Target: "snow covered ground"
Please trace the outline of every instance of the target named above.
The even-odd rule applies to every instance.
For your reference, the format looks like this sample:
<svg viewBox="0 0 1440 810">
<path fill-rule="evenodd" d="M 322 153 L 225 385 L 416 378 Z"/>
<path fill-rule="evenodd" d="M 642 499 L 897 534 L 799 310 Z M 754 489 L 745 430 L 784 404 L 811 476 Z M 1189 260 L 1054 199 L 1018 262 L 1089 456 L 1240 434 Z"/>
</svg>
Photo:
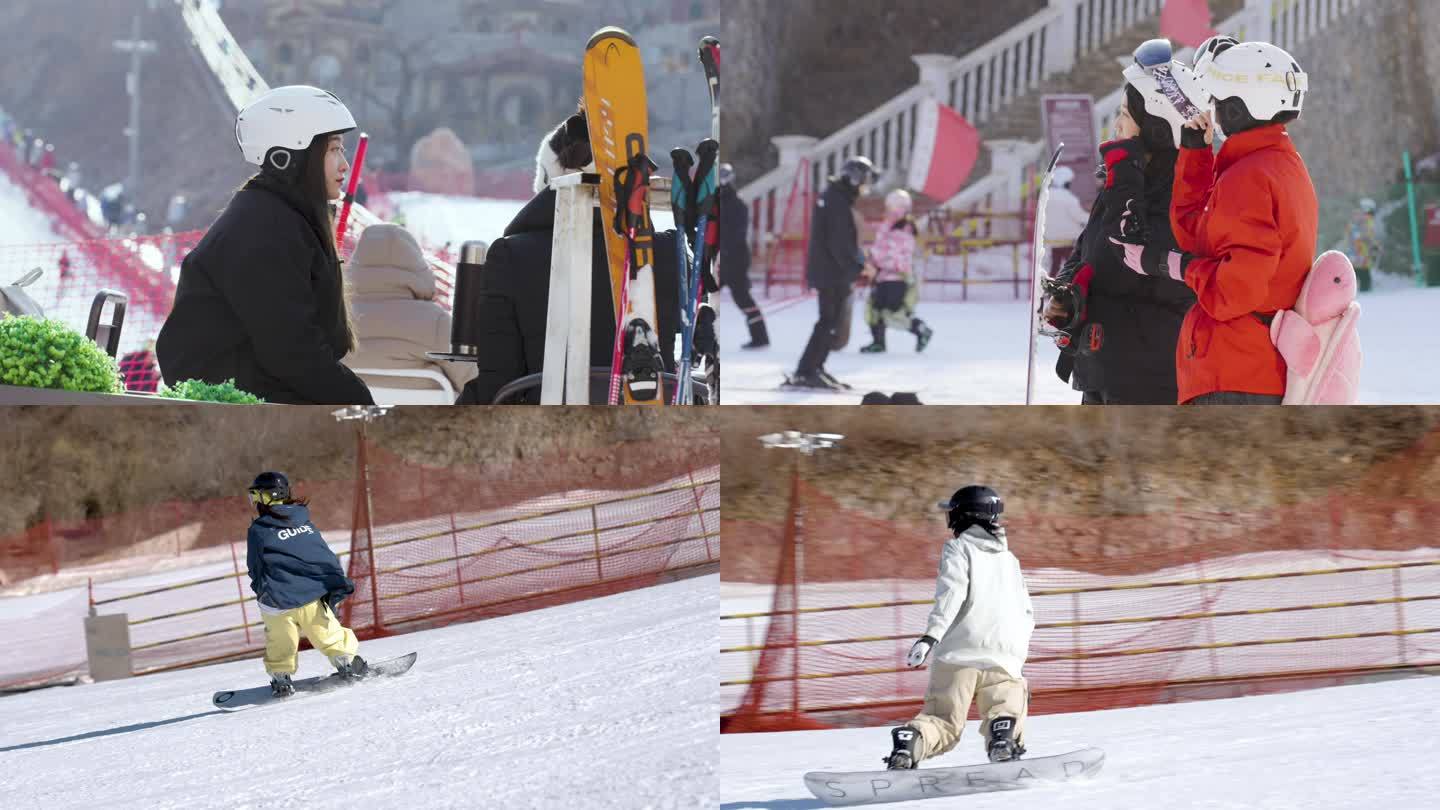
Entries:
<svg viewBox="0 0 1440 810">
<path fill-rule="evenodd" d="M 70 688 L 53 688 L 0 698 L 0 805 L 16 809 L 333 807 L 516 808 L 713 808 L 718 794 L 714 639 L 718 578 L 709 576 L 534 612 L 365 642 L 361 654 L 376 660 L 418 650 L 415 669 L 397 678 L 228 715 L 210 708 L 211 693 L 265 683 L 258 659 Z M 300 657 L 300 676 L 322 674 L 329 666 L 319 654 L 307 650 Z"/>
<path fill-rule="evenodd" d="M 1025 734 L 1031 755 L 1059 754 L 1092 744 L 1107 751 L 1106 765 L 1094 779 L 1009 792 L 888 804 L 884 807 L 983 810 L 1107 810 L 1149 808 L 1169 810 L 1348 810 L 1367 807 L 1388 810 L 1418 810 L 1435 807 L 1440 784 L 1440 736 L 1434 735 L 1435 707 L 1440 705 L 1440 678 L 1423 677 L 1282 694 L 1029 718 Z M 721 810 L 807 810 L 826 806 L 812 797 L 801 780 L 807 770 L 875 770 L 890 747 L 888 729 L 870 728 L 721 736 Z M 957 749 L 922 766 L 964 765 L 985 761 L 976 722 L 970 722 Z"/>
<path fill-rule="evenodd" d="M 871 340 L 864 319 L 864 299 L 856 297 L 849 346 L 831 355 L 826 368 L 855 389 L 842 395 L 823 392 L 787 392 L 776 389 L 785 374 L 792 373 L 816 319 L 816 303 L 812 297 L 793 303 L 760 300 L 773 345 L 762 351 L 746 352 L 738 348 L 749 339 L 743 320 L 727 293 L 719 306 L 725 401 L 730 404 L 857 404 L 866 391 L 915 391 L 923 404 L 1023 404 L 1026 381 L 1026 338 L 1028 302 L 1007 298 L 959 303 L 921 302 L 916 313 L 935 329 L 935 337 L 924 353 L 916 354 L 912 335 L 890 330 L 886 355 L 863 355 L 857 350 Z M 1426 359 L 1440 356 L 1440 332 L 1422 327 L 1440 304 L 1440 288 L 1421 289 L 1386 285 L 1386 289 L 1361 295 L 1361 335 L 1365 358 L 1361 379 L 1360 404 L 1440 404 L 1440 375 L 1416 373 Z M 1055 376 L 1054 366 L 1058 351 L 1048 338 L 1038 341 L 1036 401 L 1042 404 L 1074 404 L 1080 396 Z"/>
</svg>

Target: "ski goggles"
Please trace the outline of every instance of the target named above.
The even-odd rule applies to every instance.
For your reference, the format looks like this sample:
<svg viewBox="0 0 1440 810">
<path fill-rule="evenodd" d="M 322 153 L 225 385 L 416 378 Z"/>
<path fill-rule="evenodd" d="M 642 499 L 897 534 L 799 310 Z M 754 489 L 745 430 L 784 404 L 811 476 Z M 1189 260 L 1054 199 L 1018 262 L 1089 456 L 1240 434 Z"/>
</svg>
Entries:
<svg viewBox="0 0 1440 810">
<path fill-rule="evenodd" d="M 283 503 L 283 498 L 281 494 L 277 492 L 269 490 L 248 490 L 248 497 L 252 504 L 261 505 L 270 505 Z"/>
<path fill-rule="evenodd" d="M 1168 66 L 1173 59 L 1173 50 L 1170 42 L 1166 38 L 1148 40 L 1137 47 L 1133 54 L 1134 63 L 1149 73 L 1159 66 Z"/>
</svg>

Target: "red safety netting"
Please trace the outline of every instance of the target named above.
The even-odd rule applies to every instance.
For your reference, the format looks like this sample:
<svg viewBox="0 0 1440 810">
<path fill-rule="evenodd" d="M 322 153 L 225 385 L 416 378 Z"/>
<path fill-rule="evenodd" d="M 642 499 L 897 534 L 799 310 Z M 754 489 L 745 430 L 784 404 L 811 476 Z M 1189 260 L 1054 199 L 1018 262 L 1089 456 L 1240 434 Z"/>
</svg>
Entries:
<svg viewBox="0 0 1440 810">
<path fill-rule="evenodd" d="M 802 159 L 796 172 L 781 224 L 781 231 L 770 246 L 765 262 L 765 295 L 769 297 L 780 294 L 802 293 L 807 289 L 806 270 L 811 213 L 815 198 L 811 185 L 812 173 L 808 159 Z"/>
<path fill-rule="evenodd" d="M 671 463 L 656 463 L 651 448 L 632 444 L 618 449 L 619 458 L 604 471 L 558 458 L 530 461 L 505 469 L 473 467 L 432 470 L 382 454 L 369 459 L 371 497 L 365 498 L 366 480 L 358 481 L 349 571 L 358 591 L 347 603 L 347 622 L 360 631 L 387 632 L 401 625 L 507 614 L 654 584 L 666 572 L 719 561 L 719 464 L 673 453 Z"/>
<path fill-rule="evenodd" d="M 1025 671 L 1037 713 L 1087 710 L 1277 688 L 1276 683 L 1332 683 L 1379 671 L 1440 663 L 1440 560 L 1420 527 L 1440 524 L 1440 499 L 1428 493 L 1351 483 L 1341 493 L 1260 513 L 1168 513 L 1102 517 L 1053 514 L 1021 516 L 1007 522 L 1011 545 L 1024 566 L 1038 621 Z M 748 597 L 726 596 L 721 625 L 722 730 L 751 731 L 894 722 L 914 715 L 923 697 L 928 673 L 906 669 L 903 657 L 926 623 L 943 535 L 851 510 L 809 484 L 796 483 L 771 588 L 756 587 Z M 1136 549 L 1126 556 L 1077 556 L 1066 539 L 1081 533 L 1113 547 Z M 1393 468 L 1370 475 L 1370 485 L 1393 478 Z M 759 527 L 727 525 L 727 533 L 748 534 Z M 1435 453 L 1434 437 L 1416 452 Z M 1405 454 L 1387 468 L 1415 462 Z"/>
</svg>

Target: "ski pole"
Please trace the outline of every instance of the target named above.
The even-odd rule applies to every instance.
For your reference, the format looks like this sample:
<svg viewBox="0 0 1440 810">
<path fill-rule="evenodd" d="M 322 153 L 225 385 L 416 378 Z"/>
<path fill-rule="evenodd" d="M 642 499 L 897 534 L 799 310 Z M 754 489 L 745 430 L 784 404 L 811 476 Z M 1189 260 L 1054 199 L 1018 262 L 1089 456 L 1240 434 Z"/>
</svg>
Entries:
<svg viewBox="0 0 1440 810">
<path fill-rule="evenodd" d="M 362 172 L 368 145 L 369 136 L 365 133 L 360 134 L 354 163 L 352 167 L 346 192 L 343 199 L 343 204 L 337 223 L 336 242 L 337 250 L 343 247 L 344 238 L 352 206 Z"/>
</svg>

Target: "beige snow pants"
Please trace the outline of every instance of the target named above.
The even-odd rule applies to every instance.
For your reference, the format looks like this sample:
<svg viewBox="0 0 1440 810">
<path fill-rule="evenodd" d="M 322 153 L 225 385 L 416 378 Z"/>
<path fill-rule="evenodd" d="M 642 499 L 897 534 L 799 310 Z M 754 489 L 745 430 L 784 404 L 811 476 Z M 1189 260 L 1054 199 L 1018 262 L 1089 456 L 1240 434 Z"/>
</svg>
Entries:
<svg viewBox="0 0 1440 810">
<path fill-rule="evenodd" d="M 930 679 L 922 712 L 908 723 L 920 732 L 915 749 L 916 762 L 941 755 L 953 749 L 960 740 L 972 700 L 976 702 L 981 721 L 981 733 L 984 741 L 988 741 L 990 721 L 1002 717 L 1016 718 L 1015 741 L 1022 745 L 1025 716 L 1028 710 L 1028 686 L 1023 679 L 1014 678 L 1000 668 L 980 669 L 935 661 L 930 664 Z"/>
</svg>

